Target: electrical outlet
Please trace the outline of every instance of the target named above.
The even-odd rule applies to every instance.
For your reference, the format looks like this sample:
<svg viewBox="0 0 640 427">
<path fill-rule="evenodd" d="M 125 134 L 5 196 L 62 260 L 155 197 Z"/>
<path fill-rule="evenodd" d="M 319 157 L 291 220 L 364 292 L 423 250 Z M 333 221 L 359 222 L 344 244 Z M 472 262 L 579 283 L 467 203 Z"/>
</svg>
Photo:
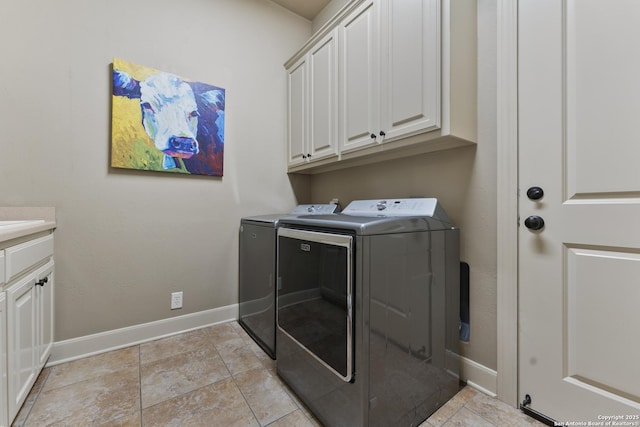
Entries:
<svg viewBox="0 0 640 427">
<path fill-rule="evenodd" d="M 178 292 L 173 292 L 171 295 L 171 309 L 178 309 L 182 308 L 183 294 L 182 290 Z"/>
</svg>

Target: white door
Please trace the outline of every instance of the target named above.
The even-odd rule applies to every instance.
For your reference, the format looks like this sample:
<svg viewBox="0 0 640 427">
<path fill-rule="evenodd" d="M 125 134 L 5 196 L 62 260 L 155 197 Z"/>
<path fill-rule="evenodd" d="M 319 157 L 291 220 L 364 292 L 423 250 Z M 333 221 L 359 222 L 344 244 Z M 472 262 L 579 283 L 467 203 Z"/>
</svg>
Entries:
<svg viewBox="0 0 640 427">
<path fill-rule="evenodd" d="M 530 407 L 558 421 L 606 422 L 611 421 L 629 423 L 612 425 L 640 425 L 640 227 L 637 222 L 640 217 L 640 0 L 520 0 L 518 4 L 519 82 L 519 211 L 519 401 L 528 393 L 532 401 Z M 530 216 L 542 217 L 546 226 L 537 231 L 526 228 L 523 222 Z M 540 186 L 545 193 L 539 200 L 530 200 L 525 193 L 533 186 Z"/>
</svg>

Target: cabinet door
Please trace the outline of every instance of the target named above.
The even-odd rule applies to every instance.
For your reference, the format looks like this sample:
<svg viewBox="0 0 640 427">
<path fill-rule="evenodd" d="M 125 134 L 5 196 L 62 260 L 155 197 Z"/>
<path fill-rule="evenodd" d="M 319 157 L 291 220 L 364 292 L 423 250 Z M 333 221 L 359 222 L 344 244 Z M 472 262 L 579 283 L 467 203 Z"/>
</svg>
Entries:
<svg viewBox="0 0 640 427">
<path fill-rule="evenodd" d="M 36 327 L 37 334 L 36 339 L 36 355 L 37 371 L 39 371 L 45 364 L 50 354 L 53 343 L 54 319 L 53 313 L 54 299 L 54 262 L 51 260 L 36 272 L 37 278 L 35 289 Z"/>
<path fill-rule="evenodd" d="M 8 402 L 9 420 L 14 418 L 35 381 L 36 372 L 35 353 L 36 338 L 35 303 L 34 289 L 36 278 L 35 274 L 31 274 L 12 285 L 6 292 L 7 297 L 8 365 Z"/>
<path fill-rule="evenodd" d="M 7 408 L 7 352 L 6 329 L 6 302 L 5 293 L 1 291 L 0 296 L 0 427 L 9 426 Z"/>
<path fill-rule="evenodd" d="M 288 83 L 288 130 L 287 134 L 288 142 L 288 165 L 290 166 L 303 163 L 307 156 L 306 144 L 308 139 L 307 132 L 308 132 L 307 125 L 308 121 L 307 116 L 307 57 L 305 56 L 290 68 L 287 73 Z"/>
<path fill-rule="evenodd" d="M 440 0 L 404 0 L 400 1 L 384 0 L 380 2 L 381 12 L 381 79 L 380 83 L 381 129 L 385 132 L 387 140 L 435 129 L 440 126 L 440 44 Z"/>
<path fill-rule="evenodd" d="M 378 135 L 379 129 L 378 63 L 377 52 L 378 45 L 376 27 L 376 2 L 366 1 L 339 24 L 340 56 L 340 91 L 341 95 L 340 112 L 340 151 L 344 153 L 376 144 L 381 139 Z M 372 133 L 378 138 L 371 138 Z"/>
<path fill-rule="evenodd" d="M 311 49 L 308 55 L 309 69 L 309 105 L 310 119 L 309 124 L 310 130 L 308 160 L 312 161 L 332 156 L 337 155 L 338 131 L 338 63 L 336 36 L 337 31 L 333 31 L 317 43 L 315 47 Z"/>
</svg>

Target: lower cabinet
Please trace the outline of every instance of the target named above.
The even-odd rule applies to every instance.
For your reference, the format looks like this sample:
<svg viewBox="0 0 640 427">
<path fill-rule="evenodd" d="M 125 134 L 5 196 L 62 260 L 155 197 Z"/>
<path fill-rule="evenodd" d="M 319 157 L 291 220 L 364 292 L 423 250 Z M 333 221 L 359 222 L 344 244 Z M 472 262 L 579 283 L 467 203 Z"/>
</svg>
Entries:
<svg viewBox="0 0 640 427">
<path fill-rule="evenodd" d="M 54 328 L 54 319 L 53 315 L 54 311 L 54 262 L 51 260 L 36 272 L 37 280 L 35 290 L 36 316 L 36 327 L 37 331 L 36 344 L 37 349 L 36 353 L 37 359 L 38 371 L 44 367 L 50 355 L 53 346 Z"/>
<path fill-rule="evenodd" d="M 9 426 L 7 406 L 7 352 L 6 329 L 6 297 L 4 292 L 0 292 L 0 426 Z"/>
<path fill-rule="evenodd" d="M 36 371 L 35 349 L 36 345 L 35 282 L 36 284 L 35 274 L 31 273 L 7 289 L 7 295 L 8 362 L 8 409 L 10 421 L 14 418 L 25 399 L 31 387 L 35 383 Z"/>
<path fill-rule="evenodd" d="M 0 354 L 2 360 L 0 367 L 1 380 L 0 387 L 0 427 L 10 426 L 19 411 L 51 353 L 53 342 L 54 264 L 52 256 L 53 239 L 51 235 L 6 249 L 7 278 L 12 277 L 7 282 L 5 289 L 0 295 Z"/>
</svg>

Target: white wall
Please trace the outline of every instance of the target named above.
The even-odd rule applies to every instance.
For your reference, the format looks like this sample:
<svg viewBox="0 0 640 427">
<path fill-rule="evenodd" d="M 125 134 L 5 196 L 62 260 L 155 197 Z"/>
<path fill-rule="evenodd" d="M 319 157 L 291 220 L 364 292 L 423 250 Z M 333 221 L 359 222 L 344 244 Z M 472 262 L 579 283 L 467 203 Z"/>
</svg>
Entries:
<svg viewBox="0 0 640 427">
<path fill-rule="evenodd" d="M 454 224 L 461 228 L 461 259 L 470 264 L 470 296 L 471 338 L 469 343 L 463 345 L 462 355 L 494 371 L 497 363 L 496 337 L 497 333 L 496 320 L 497 313 L 496 302 L 496 99 L 496 6 L 494 0 L 478 0 L 478 146 L 464 148 L 322 174 L 313 176 L 311 186 L 313 203 L 326 202 L 332 198 L 339 198 L 343 206 L 355 199 L 402 197 L 438 197 Z M 334 0 L 326 7 L 343 5 L 344 0 Z M 322 25 L 314 20 L 314 26 Z"/>
<path fill-rule="evenodd" d="M 285 173 L 285 74 L 282 64 L 310 37 L 311 23 L 266 0 L 95 0 L 65 0 L 55 1 L 22 0 L 2 3 L 0 93 L 0 206 L 53 206 L 57 207 L 56 254 L 56 341 L 237 303 L 237 231 L 241 216 L 290 210 L 296 203 L 292 183 L 303 198 L 306 193 L 305 179 L 289 178 Z M 129 171 L 110 168 L 111 61 L 115 57 L 226 88 L 225 177 L 219 178 Z M 184 290 L 184 309 L 169 311 L 170 292 Z"/>
</svg>

